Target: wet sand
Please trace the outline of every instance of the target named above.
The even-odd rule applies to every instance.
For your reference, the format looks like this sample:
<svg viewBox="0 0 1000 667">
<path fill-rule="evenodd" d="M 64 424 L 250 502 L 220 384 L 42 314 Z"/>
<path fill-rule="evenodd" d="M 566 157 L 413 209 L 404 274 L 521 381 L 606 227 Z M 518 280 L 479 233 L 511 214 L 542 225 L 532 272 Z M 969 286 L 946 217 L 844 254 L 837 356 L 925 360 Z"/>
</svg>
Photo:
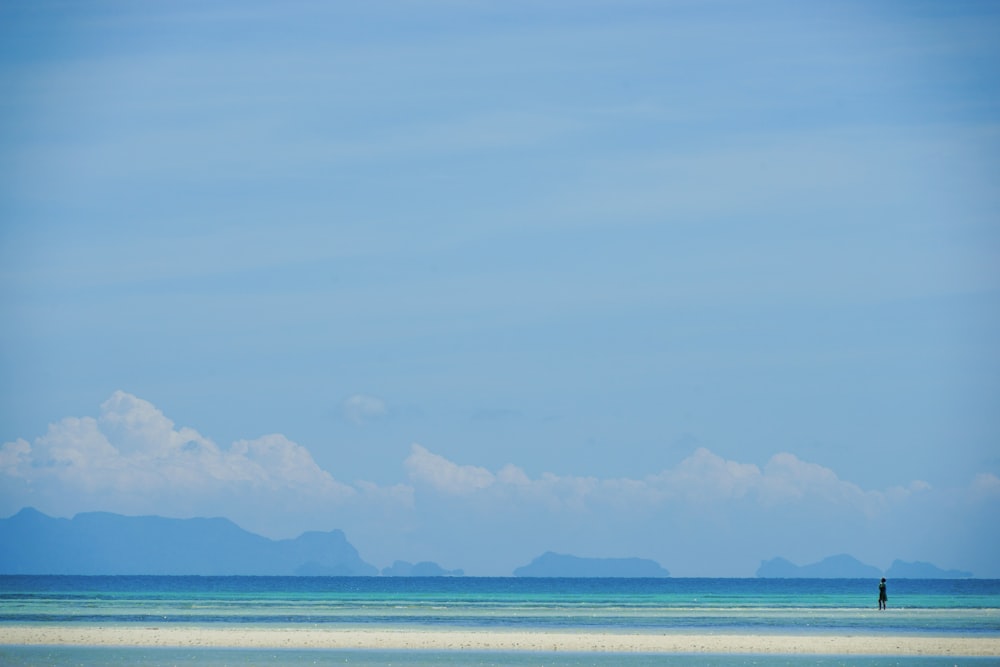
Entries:
<svg viewBox="0 0 1000 667">
<path fill-rule="evenodd" d="M 15 645 L 250 648 L 462 650 L 680 653 L 939 656 L 1000 656 L 1000 637 L 837 635 L 799 635 L 646 633 L 636 634 L 579 632 L 461 630 L 261 628 L 170 626 L 166 627 L 116 626 L 19 626 L 0 626 L 0 644 Z"/>
</svg>

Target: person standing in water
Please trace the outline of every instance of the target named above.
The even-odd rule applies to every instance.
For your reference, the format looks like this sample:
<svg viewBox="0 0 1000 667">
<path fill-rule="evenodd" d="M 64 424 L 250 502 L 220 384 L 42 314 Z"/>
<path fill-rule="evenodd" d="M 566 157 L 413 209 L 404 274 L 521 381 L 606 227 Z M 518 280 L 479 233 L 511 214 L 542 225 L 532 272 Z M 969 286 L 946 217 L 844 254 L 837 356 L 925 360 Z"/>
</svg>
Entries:
<svg viewBox="0 0 1000 667">
<path fill-rule="evenodd" d="M 878 602 L 879 610 L 886 610 L 887 597 L 886 580 L 884 577 L 882 577 L 878 587 L 879 593 Z"/>
</svg>

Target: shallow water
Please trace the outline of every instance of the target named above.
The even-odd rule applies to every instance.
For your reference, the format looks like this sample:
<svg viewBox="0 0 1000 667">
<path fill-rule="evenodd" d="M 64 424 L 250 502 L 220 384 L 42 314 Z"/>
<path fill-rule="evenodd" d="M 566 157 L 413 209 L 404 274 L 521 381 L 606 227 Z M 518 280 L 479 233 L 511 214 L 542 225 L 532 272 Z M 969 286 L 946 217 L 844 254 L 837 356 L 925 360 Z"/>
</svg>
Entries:
<svg viewBox="0 0 1000 667">
<path fill-rule="evenodd" d="M 998 664 L 996 658 L 876 657 L 838 656 L 683 655 L 554 653 L 462 651 L 437 651 L 313 650 L 114 648 L 82 647 L 0 647 L 0 664 L 11 667 L 43 667 L 73 665 L 77 667 L 98 667 L 124 665 L 151 667 L 223 667 L 248 666 L 269 667 L 280 665 L 299 667 L 318 665 L 350 665 L 356 667 L 396 666 L 403 667 L 467 666 L 474 667 L 524 667 L 545 665 L 551 667 L 704 667 L 793 667 L 809 665 L 820 667 L 940 667 L 958 665 L 981 667 Z"/>
<path fill-rule="evenodd" d="M 902 580 L 890 582 L 890 609 L 880 613 L 876 608 L 876 582 L 867 580 L 400 578 L 218 577 L 144 577 L 0 576 L 0 644 L 4 625 L 168 625 L 210 627 L 452 628 L 616 632 L 669 632 L 806 634 L 1000 636 L 1000 580 Z M 85 667 L 104 665 L 192 665 L 216 667 L 226 665 L 400 665 L 411 667 L 442 665 L 488 665 L 578 667 L 582 665 L 636 667 L 651 665 L 742 667 L 753 665 L 840 665 L 916 667 L 999 664 L 996 658 L 883 657 L 581 653 L 478 651 L 412 651 L 354 650 L 0 646 L 0 665 L 74 665 Z"/>
<path fill-rule="evenodd" d="M 1000 635 L 1000 580 L 901 580 L 890 583 L 890 607 L 885 613 L 876 610 L 875 582 L 866 580 L 776 579 L 605 579 L 230 577 L 65 577 L 0 576 L 0 623 L 117 624 L 186 624 L 190 625 L 481 628 L 647 632 L 726 632 L 850 634 L 931 634 Z"/>
</svg>

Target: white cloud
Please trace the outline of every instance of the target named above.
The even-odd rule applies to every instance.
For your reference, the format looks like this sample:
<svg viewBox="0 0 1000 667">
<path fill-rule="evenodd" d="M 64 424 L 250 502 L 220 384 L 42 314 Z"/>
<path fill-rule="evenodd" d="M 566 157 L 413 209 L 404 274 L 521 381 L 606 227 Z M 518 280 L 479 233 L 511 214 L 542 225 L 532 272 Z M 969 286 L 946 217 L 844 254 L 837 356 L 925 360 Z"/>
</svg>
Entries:
<svg viewBox="0 0 1000 667">
<path fill-rule="evenodd" d="M 187 451 L 210 449 L 215 450 L 214 444 L 189 427 L 175 430 L 173 422 L 149 402 L 122 391 L 118 391 L 102 404 L 99 420 L 99 429 L 113 447 L 122 454 L 141 453 L 152 455 L 169 456 L 170 452 L 180 449 Z"/>
<path fill-rule="evenodd" d="M 384 417 L 388 412 L 387 406 L 383 400 L 376 397 L 362 394 L 354 394 L 346 399 L 343 403 L 342 408 L 345 418 L 354 423 L 360 425 L 368 421 L 379 418 Z"/>
<path fill-rule="evenodd" d="M 645 483 L 657 490 L 657 494 L 665 497 L 682 498 L 695 503 L 715 502 L 741 498 L 760 486 L 762 475 L 760 469 L 755 465 L 726 460 L 704 448 L 698 448 L 693 454 L 685 459 L 676 468 L 666 470 L 648 479 Z"/>
<path fill-rule="evenodd" d="M 0 447 L 0 475 L 31 490 L 35 502 L 64 513 L 97 507 L 127 512 L 146 507 L 161 513 L 204 505 L 230 511 L 232 502 L 269 503 L 275 507 L 341 507 L 347 504 L 413 508 L 416 492 L 456 496 L 486 494 L 487 499 L 557 512 L 601 508 L 625 511 L 671 508 L 698 508 L 740 503 L 766 508 L 804 502 L 820 503 L 872 516 L 930 488 L 922 481 L 881 491 L 864 490 L 821 465 L 804 461 L 789 453 L 778 453 L 764 467 L 726 459 L 702 447 L 673 467 L 643 478 L 599 478 L 545 473 L 535 478 L 510 463 L 495 473 L 483 467 L 458 464 L 415 443 L 403 464 L 411 484 L 382 487 L 369 482 L 343 484 L 318 465 L 307 449 L 278 433 L 239 441 L 224 449 L 192 428 L 178 427 L 151 403 L 119 390 L 103 403 L 98 417 L 63 418 L 32 442 L 19 438 Z M 345 402 L 345 410 L 358 421 L 384 414 L 385 404 L 372 396 L 354 395 Z M 986 473 L 976 478 L 971 490 L 978 498 L 1000 494 L 1000 479 Z"/>
<path fill-rule="evenodd" d="M 731 460 L 701 447 L 675 465 L 644 477 L 605 478 L 551 473 L 532 474 L 512 463 L 493 471 L 481 466 L 457 463 L 414 443 L 403 463 L 407 479 L 387 486 L 365 481 L 343 484 L 322 468 L 305 448 L 280 434 L 239 440 L 224 448 L 193 429 L 176 425 L 151 403 L 118 391 L 102 405 L 96 417 L 63 418 L 34 440 L 18 439 L 0 446 L 0 509 L 12 512 L 28 504 L 60 517 L 91 510 L 174 516 L 226 516 L 248 529 L 273 537 L 291 537 L 305 530 L 343 528 L 363 548 L 377 551 L 386 559 L 404 556 L 408 544 L 438 545 L 443 559 L 473 539 L 487 542 L 507 529 L 523 530 L 525 543 L 515 549 L 594 549 L 594 544 L 615 545 L 622 549 L 668 549 L 658 536 L 671 535 L 692 542 L 711 540 L 722 549 L 728 536 L 750 542 L 755 524 L 772 528 L 748 554 L 750 560 L 797 545 L 802 526 L 796 517 L 804 505 L 810 518 L 816 509 L 862 532 L 897 523 L 921 509 L 908 501 L 917 494 L 932 499 L 930 486 L 920 480 L 883 490 L 867 490 L 839 477 L 833 470 L 786 453 L 775 454 L 764 466 Z M 983 473 L 965 491 L 969 502 L 983 504 L 1000 497 L 1000 477 Z M 691 572 L 703 566 L 697 554 L 689 555 Z M 791 522 L 775 527 L 777 516 L 791 517 Z M 837 536 L 831 535 L 823 548 L 834 548 Z"/>
<path fill-rule="evenodd" d="M 509 463 L 501 469 L 497 474 L 497 478 L 501 483 L 516 486 L 527 486 L 531 484 L 530 479 L 523 470 Z"/>
<path fill-rule="evenodd" d="M 979 498 L 1000 498 L 1000 478 L 991 473 L 980 473 L 974 479 L 971 486 L 971 491 L 973 496 Z"/>
<path fill-rule="evenodd" d="M 23 466 L 30 462 L 31 446 L 27 441 L 20 438 L 13 442 L 5 443 L 0 450 L 0 474 L 11 476 L 16 476 L 18 470 Z"/>
<path fill-rule="evenodd" d="M 904 486 L 895 486 L 891 487 L 885 491 L 886 498 L 891 502 L 899 503 L 914 495 L 930 492 L 932 488 L 930 484 L 922 480 L 915 480 Z"/>
<path fill-rule="evenodd" d="M 0 447 L 0 473 L 27 486 L 31 494 L 19 504 L 34 504 L 55 514 L 72 514 L 78 511 L 101 509 L 126 513 L 149 512 L 177 515 L 212 513 L 251 516 L 251 507 L 266 514 L 271 508 L 299 506 L 306 515 L 318 507 L 328 510 L 354 500 L 359 490 L 335 479 L 315 462 L 308 450 L 279 434 L 235 442 L 226 450 L 191 428 L 178 427 L 151 403 L 118 390 L 103 404 L 98 417 L 65 418 L 49 426 L 47 433 L 31 442 L 19 438 Z"/>
<path fill-rule="evenodd" d="M 766 501 L 773 503 L 798 501 L 809 495 L 819 495 L 833 501 L 854 501 L 864 492 L 857 486 L 843 481 L 830 469 L 816 464 L 803 461 L 791 453 L 780 453 L 773 456 L 766 466 L 761 491 Z"/>
<path fill-rule="evenodd" d="M 490 487 L 495 483 L 496 477 L 484 468 L 472 466 L 461 466 L 429 451 L 418 444 L 412 444 L 411 453 L 404 463 L 412 480 L 428 485 L 438 491 L 453 495 L 464 495 Z"/>
<path fill-rule="evenodd" d="M 728 503 L 751 503 L 763 508 L 809 501 L 822 503 L 870 515 L 927 488 L 925 483 L 917 481 L 906 488 L 896 487 L 883 491 L 865 491 L 855 484 L 841 479 L 829 468 L 803 461 L 789 453 L 777 453 L 763 469 L 753 464 L 727 460 L 702 447 L 674 467 L 642 479 L 563 476 L 547 473 L 533 479 L 517 466 L 507 465 L 495 474 L 482 467 L 457 464 L 414 443 L 406 465 L 410 478 L 432 490 L 451 495 L 485 493 L 553 510 L 607 507 L 628 511 L 672 506 L 698 508 Z"/>
<path fill-rule="evenodd" d="M 281 434 L 272 434 L 253 440 L 242 440 L 234 443 L 226 458 L 228 465 L 221 470 L 234 470 L 245 469 L 257 479 L 273 488 L 280 487 L 292 487 L 331 497 L 353 495 L 354 489 L 335 481 L 330 474 L 319 467 L 305 448 L 289 440 Z"/>
<path fill-rule="evenodd" d="M 404 484 L 397 484 L 387 487 L 383 487 L 368 481 L 360 480 L 354 483 L 357 488 L 364 496 L 366 500 L 381 507 L 402 508 L 412 509 L 414 505 L 414 487 Z"/>
</svg>

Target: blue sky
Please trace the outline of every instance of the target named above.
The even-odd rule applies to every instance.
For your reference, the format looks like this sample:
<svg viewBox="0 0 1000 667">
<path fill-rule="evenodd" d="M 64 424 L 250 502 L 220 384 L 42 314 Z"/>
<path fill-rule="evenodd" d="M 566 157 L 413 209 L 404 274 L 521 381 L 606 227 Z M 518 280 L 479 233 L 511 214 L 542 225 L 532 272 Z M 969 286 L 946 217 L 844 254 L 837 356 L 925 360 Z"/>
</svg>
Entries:
<svg viewBox="0 0 1000 667">
<path fill-rule="evenodd" d="M 1000 44 L 1000 10 L 981 2 L 417 2 L 3 3 L 0 15 L 0 444 L 0 516 L 30 504 L 60 517 L 93 510 L 185 516 L 222 515 L 270 536 L 341 527 L 370 563 L 429 559 L 476 574 L 505 574 L 544 551 L 654 558 L 677 575 L 751 575 L 761 560 L 780 555 L 802 564 L 845 551 L 882 568 L 898 557 L 1000 577 L 993 521 L 1000 504 L 1000 271 Z"/>
</svg>

